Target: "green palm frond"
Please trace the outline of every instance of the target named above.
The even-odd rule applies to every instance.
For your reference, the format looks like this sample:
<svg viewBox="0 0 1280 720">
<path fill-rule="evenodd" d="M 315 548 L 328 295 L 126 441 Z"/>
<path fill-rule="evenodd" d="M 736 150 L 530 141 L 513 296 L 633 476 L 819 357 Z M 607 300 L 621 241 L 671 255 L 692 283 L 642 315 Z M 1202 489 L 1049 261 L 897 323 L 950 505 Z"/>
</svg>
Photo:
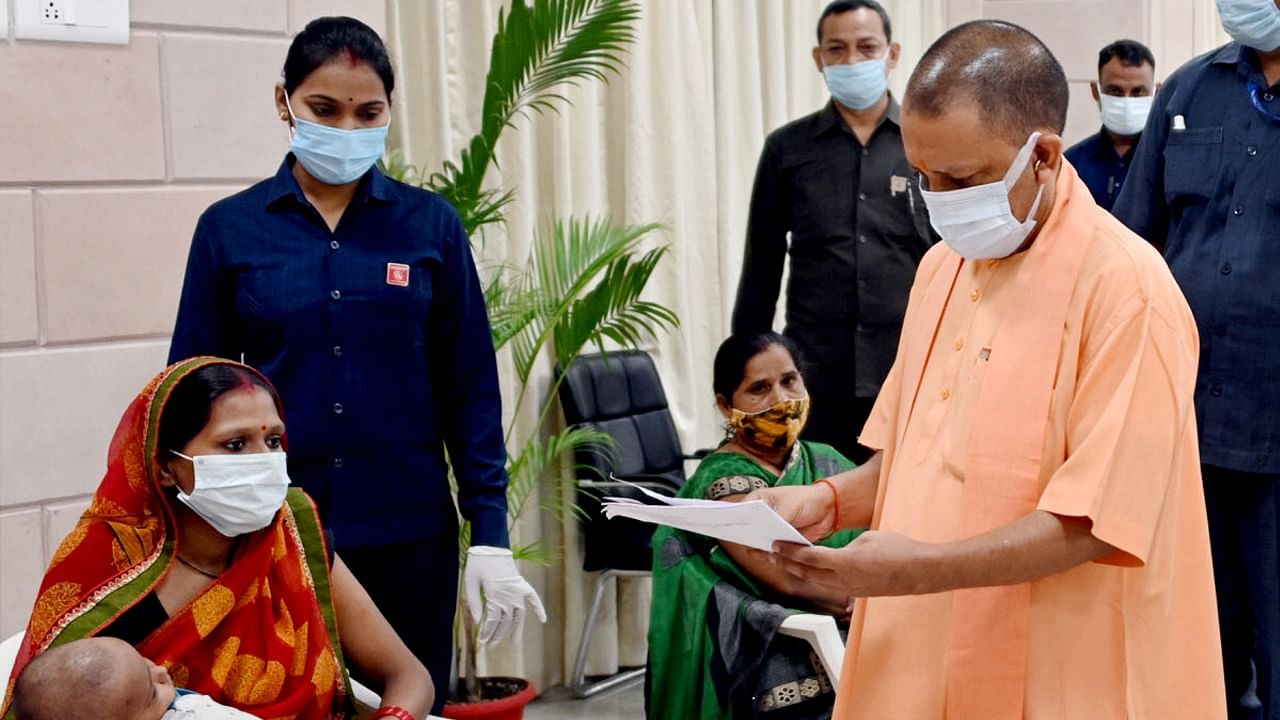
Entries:
<svg viewBox="0 0 1280 720">
<path fill-rule="evenodd" d="M 534 438 L 527 441 L 516 456 L 512 456 L 508 470 L 509 479 L 507 493 L 507 499 L 510 518 L 519 517 L 525 505 L 546 476 L 559 471 L 562 462 L 572 461 L 570 479 L 577 476 L 578 471 L 589 470 L 591 466 L 577 462 L 575 456 L 580 451 L 609 452 L 616 442 L 606 433 L 588 427 L 574 427 L 549 436 L 545 440 Z M 558 498 L 560 493 L 549 493 Z"/>
<path fill-rule="evenodd" d="M 509 13 L 500 12 L 497 31 L 493 42 L 482 110 L 482 127 L 463 151 L 459 163 L 446 162 L 442 171 L 429 175 L 425 184 L 448 199 L 460 212 L 469 236 L 482 226 L 501 221 L 503 208 L 511 201 L 510 194 L 482 190 L 483 180 L 493 160 L 498 138 L 519 113 L 552 111 L 566 101 L 556 88 L 591 79 L 605 80 L 622 68 L 622 56 L 635 40 L 634 24 L 641 12 L 636 0 L 531 0 L 513 0 Z"/>
<path fill-rule="evenodd" d="M 637 347 L 648 337 L 654 337 L 659 329 L 679 327 L 679 319 L 673 311 L 658 303 L 643 301 L 640 297 L 659 261 L 666 255 L 668 248 L 664 246 L 647 252 L 637 260 L 627 254 L 613 261 L 598 284 L 566 309 L 556 327 L 554 335 L 554 345 L 557 361 L 564 367 L 590 343 L 603 351 L 605 338 L 623 347 Z"/>
<path fill-rule="evenodd" d="M 523 383 L 527 381 L 543 348 L 562 332 L 574 330 L 567 325 L 576 307 L 586 297 L 593 297 L 592 307 L 604 304 L 597 317 L 621 317 L 621 331 L 608 336 L 623 337 L 627 328 L 636 332 L 622 343 L 624 347 L 635 347 L 640 336 L 654 334 L 665 325 L 674 325 L 674 313 L 662 306 L 639 301 L 638 297 L 655 264 L 666 250 L 652 251 L 637 263 L 631 259 L 644 237 L 663 226 L 657 224 L 615 225 L 606 217 L 559 221 L 535 234 L 534 245 L 529 268 L 522 278 L 519 325 L 511 339 L 517 374 Z M 557 360 L 564 368 L 574 355 L 558 351 L 567 344 L 555 342 Z M 582 310 L 578 324 L 584 323 L 589 314 Z"/>
</svg>

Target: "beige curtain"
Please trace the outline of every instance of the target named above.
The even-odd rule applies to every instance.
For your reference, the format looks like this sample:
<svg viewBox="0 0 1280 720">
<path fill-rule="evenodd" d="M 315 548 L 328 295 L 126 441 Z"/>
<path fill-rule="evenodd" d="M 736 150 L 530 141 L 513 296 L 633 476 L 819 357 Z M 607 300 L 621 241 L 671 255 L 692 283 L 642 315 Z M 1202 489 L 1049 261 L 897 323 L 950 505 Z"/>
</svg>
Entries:
<svg viewBox="0 0 1280 720">
<path fill-rule="evenodd" d="M 825 0 L 646 0 L 626 70 L 607 85 L 590 84 L 567 91 L 573 105 L 558 114 L 531 117 L 506 133 L 497 152 L 500 167 L 489 176 L 494 184 L 519 189 L 506 228 L 488 231 L 476 244 L 482 270 L 504 262 L 520 265 L 527 256 L 534 227 L 552 216 L 608 213 L 624 222 L 662 221 L 670 228 L 652 241 L 671 244 L 671 253 L 652 280 L 649 295 L 675 309 L 683 321 L 680 329 L 652 344 L 685 449 L 712 446 L 721 434 L 710 388 L 712 356 L 727 331 L 741 262 L 746 212 L 757 159 L 766 132 L 821 106 L 828 96 L 810 57 L 815 25 Z M 389 0 L 388 32 L 399 75 L 393 124 L 394 141 L 413 163 L 433 169 L 453 157 L 478 126 L 484 75 L 500 2 L 470 0 Z M 502 648 L 481 659 L 484 672 L 525 675 L 544 688 L 568 678 L 595 577 L 581 573 L 577 527 L 529 512 L 516 530 L 516 541 L 560 537 L 566 549 L 563 560 L 551 568 L 522 567 L 543 596 L 551 618 L 545 626 L 529 625 L 521 648 Z M 601 614 L 588 672 L 601 674 L 644 662 L 649 593 L 648 581 L 623 581 Z M 942 26 L 941 9 L 928 0 L 887 2 L 907 61 L 913 61 Z M 501 358 L 504 399 L 511 404 L 517 393 L 508 358 Z M 541 396 L 550 390 L 550 361 L 532 381 Z M 905 61 L 893 79 L 899 91 L 910 69 Z M 534 417 L 506 418 L 527 431 Z"/>
</svg>

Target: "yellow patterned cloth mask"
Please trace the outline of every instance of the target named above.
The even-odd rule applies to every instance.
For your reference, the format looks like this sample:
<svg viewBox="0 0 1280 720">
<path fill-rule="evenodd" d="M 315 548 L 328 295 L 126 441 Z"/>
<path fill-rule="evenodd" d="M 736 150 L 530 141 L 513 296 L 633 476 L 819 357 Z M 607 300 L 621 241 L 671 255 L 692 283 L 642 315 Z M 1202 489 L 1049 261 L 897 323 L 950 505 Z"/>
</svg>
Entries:
<svg viewBox="0 0 1280 720">
<path fill-rule="evenodd" d="M 729 432 L 740 444 L 770 452 L 790 449 L 796 442 L 808 419 L 810 407 L 810 398 L 806 396 L 802 398 L 784 400 L 762 411 L 749 413 L 731 407 L 728 422 Z"/>
</svg>

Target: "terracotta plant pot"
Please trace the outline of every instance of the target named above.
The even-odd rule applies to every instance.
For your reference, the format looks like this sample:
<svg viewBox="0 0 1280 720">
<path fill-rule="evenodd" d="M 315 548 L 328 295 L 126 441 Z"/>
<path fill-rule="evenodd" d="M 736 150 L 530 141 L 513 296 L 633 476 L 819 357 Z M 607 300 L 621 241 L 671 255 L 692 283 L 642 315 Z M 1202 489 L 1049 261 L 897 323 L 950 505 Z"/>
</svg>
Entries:
<svg viewBox="0 0 1280 720">
<path fill-rule="evenodd" d="M 522 720 L 524 708 L 536 697 L 536 690 L 530 681 L 521 678 L 501 677 L 481 677 L 479 680 L 481 695 L 485 697 L 496 698 L 472 703 L 447 703 L 442 712 L 444 717 L 459 720 Z"/>
</svg>

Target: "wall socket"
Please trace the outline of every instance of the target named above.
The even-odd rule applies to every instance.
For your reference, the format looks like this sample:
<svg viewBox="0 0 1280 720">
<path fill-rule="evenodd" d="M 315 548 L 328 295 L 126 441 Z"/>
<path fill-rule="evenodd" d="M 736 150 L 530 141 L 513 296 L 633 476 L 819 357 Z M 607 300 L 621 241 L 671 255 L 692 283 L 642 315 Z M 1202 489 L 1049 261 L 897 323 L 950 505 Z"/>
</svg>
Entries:
<svg viewBox="0 0 1280 720">
<path fill-rule="evenodd" d="M 68 24 L 72 22 L 67 15 L 67 9 L 63 0 L 42 0 L 41 5 L 41 21 L 47 24 Z"/>
<path fill-rule="evenodd" d="M 92 43 L 129 44 L 129 0 L 8 0 L 14 5 L 14 35 L 17 40 L 37 40 Z"/>
</svg>

